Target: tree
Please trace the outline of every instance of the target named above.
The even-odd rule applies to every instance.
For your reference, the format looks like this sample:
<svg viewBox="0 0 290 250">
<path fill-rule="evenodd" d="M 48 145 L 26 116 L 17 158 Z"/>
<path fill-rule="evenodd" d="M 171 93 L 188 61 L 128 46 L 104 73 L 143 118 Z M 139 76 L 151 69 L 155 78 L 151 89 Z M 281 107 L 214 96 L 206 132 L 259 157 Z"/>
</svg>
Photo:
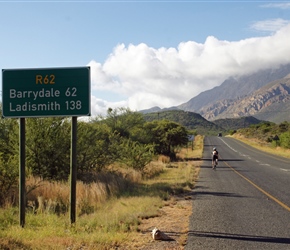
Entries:
<svg viewBox="0 0 290 250">
<path fill-rule="evenodd" d="M 77 162 L 79 172 L 83 173 L 92 171 L 93 170 L 97 171 L 101 171 L 104 167 L 112 163 L 116 158 L 116 152 L 115 147 L 119 144 L 114 142 L 119 141 L 119 136 L 111 133 L 110 129 L 106 124 L 98 122 L 89 123 L 81 122 L 78 127 L 78 142 L 77 146 L 78 150 Z"/>
<path fill-rule="evenodd" d="M 186 145 L 188 141 L 188 133 L 184 127 L 177 123 L 166 120 L 162 120 L 160 121 L 156 121 L 148 122 L 145 126 L 147 133 L 151 135 L 151 140 L 155 145 L 155 151 L 160 154 L 168 155 L 172 160 L 176 159 L 176 149 L 177 147 Z"/>
<path fill-rule="evenodd" d="M 47 179 L 63 180 L 68 178 L 70 171 L 70 151 L 71 127 L 68 118 L 52 117 L 54 118 L 30 118 L 26 119 L 27 123 L 26 129 L 27 161 L 27 165 L 31 171 L 32 174 Z"/>
<path fill-rule="evenodd" d="M 129 139 L 125 139 L 122 144 L 120 148 L 121 150 L 121 154 L 120 161 L 124 163 L 128 166 L 136 170 L 143 172 L 146 165 L 150 162 L 151 162 L 154 156 L 154 146 L 149 144 L 145 145 L 140 143 L 136 141 L 133 141 Z"/>
<path fill-rule="evenodd" d="M 16 187 L 18 186 L 19 166 L 19 127 L 16 119 L 6 119 L 0 118 L 0 191 L 1 189 L 0 196 L 0 205 L 3 204 L 8 197 L 12 197 L 15 195 L 9 196 L 9 192 L 16 191 Z M 0 106 L 0 112 L 2 112 L 2 106 Z"/>
<path fill-rule="evenodd" d="M 139 135 L 140 129 L 143 130 L 143 126 L 145 122 L 144 118 L 142 114 L 138 112 L 134 112 L 127 108 L 119 108 L 117 109 L 108 109 L 107 116 L 107 117 L 103 119 L 103 122 L 110 128 L 112 133 L 117 134 L 121 137 L 126 138 L 130 138 L 136 140 L 137 140 L 141 139 Z"/>
</svg>

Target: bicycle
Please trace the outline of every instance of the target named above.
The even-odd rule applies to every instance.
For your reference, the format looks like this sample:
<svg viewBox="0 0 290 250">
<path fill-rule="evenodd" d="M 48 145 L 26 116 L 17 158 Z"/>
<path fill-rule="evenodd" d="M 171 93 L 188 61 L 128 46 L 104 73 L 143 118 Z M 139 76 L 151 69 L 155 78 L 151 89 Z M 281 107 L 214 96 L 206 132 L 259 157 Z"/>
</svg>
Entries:
<svg viewBox="0 0 290 250">
<path fill-rule="evenodd" d="M 212 169 L 216 170 L 216 166 L 218 165 L 218 158 L 216 158 L 212 160 Z"/>
</svg>

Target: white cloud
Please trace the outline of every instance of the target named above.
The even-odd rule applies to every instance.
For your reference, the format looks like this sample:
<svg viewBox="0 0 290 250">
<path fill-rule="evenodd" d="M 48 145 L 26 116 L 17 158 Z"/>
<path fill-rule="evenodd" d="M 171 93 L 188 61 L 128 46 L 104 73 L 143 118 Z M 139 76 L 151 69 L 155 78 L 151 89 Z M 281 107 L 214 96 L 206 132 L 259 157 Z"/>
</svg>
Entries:
<svg viewBox="0 0 290 250">
<path fill-rule="evenodd" d="M 261 21 L 255 22 L 251 27 L 252 29 L 260 31 L 273 32 L 275 32 L 283 27 L 287 26 L 290 22 L 289 20 L 285 20 L 280 18 L 276 19 L 273 19 Z"/>
<path fill-rule="evenodd" d="M 271 3 L 262 5 L 261 7 L 268 8 L 273 8 L 286 9 L 290 9 L 290 3 L 288 2 L 289 3 L 283 2 L 285 3 Z"/>
<path fill-rule="evenodd" d="M 108 107 L 128 107 L 133 110 L 138 110 L 150 108 L 154 106 L 158 106 L 162 108 L 178 105 L 187 101 L 201 92 L 219 85 L 230 76 L 252 73 L 261 69 L 278 66 L 282 64 L 290 63 L 290 59 L 288 55 L 290 54 L 290 25 L 288 24 L 270 36 L 251 38 L 235 42 L 219 40 L 213 36 L 209 36 L 203 44 L 192 41 L 184 42 L 180 43 L 177 48 L 153 48 L 143 43 L 136 45 L 131 44 L 126 47 L 124 44 L 117 45 L 112 53 L 108 58 L 103 65 L 93 61 L 88 64 L 91 66 L 92 88 L 96 93 L 100 90 L 110 91 L 123 97 L 123 101 L 110 102 L 103 100 L 101 96 L 92 96 L 92 115 L 101 114 L 105 114 Z"/>
<path fill-rule="evenodd" d="M 125 107 L 129 107 L 127 101 L 113 102 L 109 102 L 105 100 L 103 100 L 92 95 L 91 98 L 91 114 L 92 116 L 99 115 L 105 115 L 107 112 L 108 108 L 112 108 Z"/>
</svg>

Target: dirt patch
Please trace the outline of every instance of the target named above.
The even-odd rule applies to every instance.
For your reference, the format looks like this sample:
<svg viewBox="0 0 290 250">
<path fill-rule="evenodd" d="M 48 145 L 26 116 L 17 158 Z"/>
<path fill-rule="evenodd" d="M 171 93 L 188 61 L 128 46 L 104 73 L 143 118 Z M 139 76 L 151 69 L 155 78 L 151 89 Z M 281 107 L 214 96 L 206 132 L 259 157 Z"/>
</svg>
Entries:
<svg viewBox="0 0 290 250">
<path fill-rule="evenodd" d="M 175 197 L 165 206 L 161 208 L 159 212 L 159 216 L 154 218 L 144 219 L 139 227 L 140 233 L 140 241 L 143 242 L 141 247 L 137 248 L 144 250 L 182 250 L 186 244 L 187 240 L 189 221 L 190 216 L 192 213 L 192 197 L 188 194 L 184 196 Z M 156 226 L 163 233 L 171 239 L 168 240 L 153 240 L 151 232 Z"/>
</svg>

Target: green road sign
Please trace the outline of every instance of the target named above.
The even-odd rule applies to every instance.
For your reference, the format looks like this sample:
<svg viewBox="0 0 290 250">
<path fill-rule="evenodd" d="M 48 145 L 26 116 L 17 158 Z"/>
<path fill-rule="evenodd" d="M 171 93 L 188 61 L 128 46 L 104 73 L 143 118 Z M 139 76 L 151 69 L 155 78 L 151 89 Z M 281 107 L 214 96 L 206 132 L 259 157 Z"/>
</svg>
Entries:
<svg viewBox="0 0 290 250">
<path fill-rule="evenodd" d="M 12 117 L 16 118 L 25 117 L 67 116 L 90 116 L 90 67 L 80 67 L 78 68 L 62 68 L 40 69 L 2 69 L 2 101 L 3 117 Z"/>
</svg>

